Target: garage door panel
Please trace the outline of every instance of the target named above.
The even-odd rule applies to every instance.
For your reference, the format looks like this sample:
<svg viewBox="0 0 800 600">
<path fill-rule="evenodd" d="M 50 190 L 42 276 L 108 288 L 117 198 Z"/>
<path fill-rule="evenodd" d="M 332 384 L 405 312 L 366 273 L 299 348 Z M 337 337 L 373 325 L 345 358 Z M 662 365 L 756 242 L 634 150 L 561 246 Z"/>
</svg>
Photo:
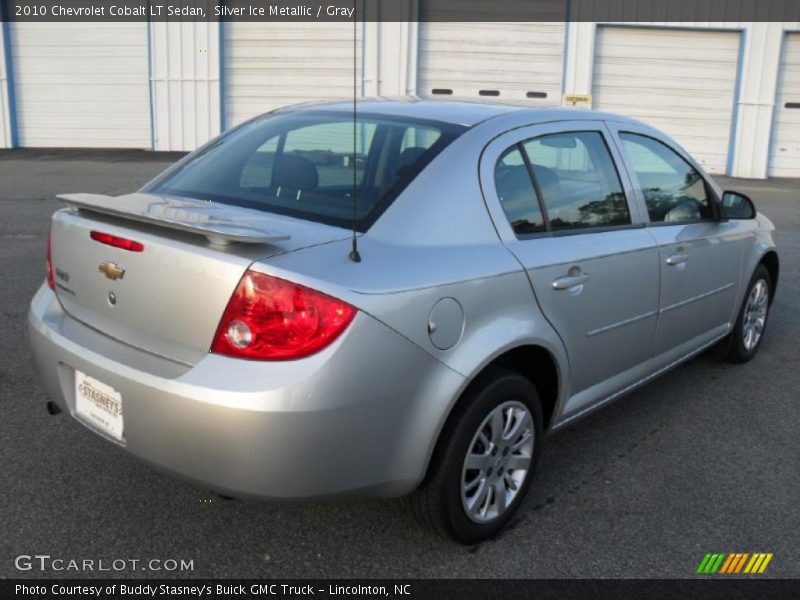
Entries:
<svg viewBox="0 0 800 600">
<path fill-rule="evenodd" d="M 688 74 L 701 72 L 712 76 L 719 67 L 724 68 L 730 64 L 729 60 L 731 56 L 729 49 L 725 56 L 715 60 L 711 55 L 702 54 L 702 61 L 698 63 L 697 49 L 690 51 L 683 51 L 677 48 L 671 49 L 667 48 L 661 49 L 649 47 L 648 52 L 654 52 L 660 50 L 671 53 L 669 57 L 648 60 L 646 57 L 638 56 L 642 49 L 630 48 L 618 53 L 610 54 L 604 53 L 604 57 L 611 61 L 606 64 L 615 65 L 614 61 L 627 67 L 646 71 L 652 74 L 658 72 L 659 69 L 679 69 Z M 725 35 L 738 36 L 733 33 Z"/>
<path fill-rule="evenodd" d="M 638 42 L 624 45 L 612 45 L 604 48 L 604 55 L 610 58 L 618 58 L 626 60 L 632 64 L 671 65 L 677 63 L 686 68 L 692 68 L 692 62 L 698 59 L 697 47 L 683 47 L 679 45 L 684 40 L 675 40 L 674 44 L 648 44 L 649 54 L 662 53 L 651 58 L 641 55 L 641 40 L 636 41 Z M 726 39 L 724 45 L 711 46 L 703 45 L 702 64 L 715 63 L 728 64 L 730 53 L 729 43 Z M 688 32 L 692 35 L 703 34 L 706 32 Z M 651 34 L 657 36 L 663 34 L 659 31 Z M 738 35 L 732 32 L 721 35 Z M 720 32 L 708 32 L 714 34 Z"/>
<path fill-rule="evenodd" d="M 125 98 L 121 98 L 118 88 L 119 84 L 93 87 L 89 96 L 86 90 L 88 86 L 74 85 L 69 86 L 64 85 L 55 92 L 53 83 L 44 85 L 28 86 L 25 92 L 26 103 L 24 109 L 34 108 L 53 108 L 56 93 L 59 106 L 58 110 L 38 115 L 38 119 L 42 119 L 50 115 L 55 116 L 73 111 L 86 115 L 86 107 L 93 105 L 102 110 L 104 114 L 114 115 L 115 111 L 109 110 L 109 103 L 113 103 L 115 110 L 125 107 L 141 112 L 141 102 L 147 103 L 149 98 L 147 89 L 137 89 L 142 86 L 135 86 Z M 73 101 L 77 106 L 70 106 L 68 101 Z"/>
<path fill-rule="evenodd" d="M 110 132 L 114 137 L 116 143 L 112 145 L 108 144 L 109 134 L 106 130 L 98 134 L 90 132 L 81 138 L 81 147 L 90 148 L 136 148 L 139 138 L 125 127 L 118 127 Z M 27 147 L 53 147 L 51 142 L 52 136 L 60 136 L 65 139 L 74 131 L 74 127 L 69 127 L 65 124 L 64 128 L 49 128 L 44 135 L 41 128 L 27 130 L 23 126 L 19 130 L 20 136 L 27 140 Z"/>
<path fill-rule="evenodd" d="M 45 73 L 58 74 L 63 72 L 65 66 L 78 77 L 89 78 L 102 74 L 113 74 L 117 77 L 123 78 L 133 73 L 123 72 L 124 68 L 134 68 L 137 76 L 141 71 L 141 63 L 144 56 L 145 68 L 147 58 L 146 51 L 130 54 L 115 53 L 113 61 L 107 62 L 97 58 L 102 55 L 103 50 L 99 49 L 95 52 L 91 52 L 84 55 L 71 55 L 53 56 L 53 50 L 49 49 L 45 52 L 40 49 L 32 50 L 26 47 L 24 56 L 28 73 Z M 109 52 L 107 47 L 104 52 Z M 40 59 L 35 61 L 30 59 Z"/>
<path fill-rule="evenodd" d="M 437 97 L 431 90 L 438 89 L 452 90 L 450 98 L 521 103 L 533 105 L 556 105 L 560 103 L 563 70 L 564 24 L 559 22 L 537 23 L 465 23 L 428 22 L 420 24 L 419 41 L 419 95 L 426 97 Z M 481 96 L 479 90 L 497 90 L 501 94 L 495 97 Z M 545 93 L 547 98 L 527 98 L 528 92 Z"/>
<path fill-rule="evenodd" d="M 87 94 L 86 86 L 107 87 L 111 88 L 121 85 L 128 87 L 124 92 L 128 93 L 148 95 L 147 85 L 142 85 L 141 72 L 133 72 L 135 64 L 120 64 L 118 68 L 129 71 L 122 74 L 111 71 L 97 70 L 89 75 L 85 71 L 93 68 L 89 62 L 82 65 L 78 63 L 64 65 L 64 69 L 57 71 L 41 69 L 30 69 L 22 76 L 27 89 L 34 90 L 45 87 L 49 88 L 51 94 L 55 93 L 54 86 L 58 88 L 58 93 L 65 92 L 69 93 L 73 90 Z M 118 88 L 117 97 L 123 97 Z M 148 77 L 145 72 L 145 83 Z"/>
<path fill-rule="evenodd" d="M 252 23 L 234 21 L 226 24 L 226 40 L 239 44 L 243 42 L 252 42 L 258 46 L 271 45 L 276 43 L 294 45 L 307 50 L 310 45 L 309 41 L 334 41 L 340 44 L 347 44 L 352 48 L 354 28 L 352 23 L 340 23 L 328 22 L 325 27 L 320 27 L 320 23 L 287 22 L 280 24 L 266 22 Z"/>
<path fill-rule="evenodd" d="M 362 41 L 363 31 L 361 23 L 355 31 L 355 55 L 356 73 L 353 72 L 354 56 L 354 29 L 351 23 L 303 23 L 299 22 L 263 23 L 230 22 L 225 25 L 226 126 L 230 127 L 249 118 L 286 105 L 317 100 L 352 99 L 354 91 L 354 77 L 360 94 Z"/>
<path fill-rule="evenodd" d="M 349 66 L 352 67 L 353 46 L 351 40 L 344 40 L 344 44 L 339 41 L 332 40 L 326 45 L 324 55 L 313 55 L 308 52 L 308 41 L 303 45 L 299 44 L 295 45 L 274 42 L 274 45 L 267 46 L 257 45 L 240 45 L 236 44 L 227 50 L 228 58 L 239 61 L 259 61 L 265 59 L 273 59 L 283 64 L 294 62 L 305 62 L 311 64 L 336 64 L 341 67 L 340 59 L 347 59 L 351 61 Z M 269 69 L 269 64 L 264 66 Z M 277 64 L 272 66 L 277 69 Z"/>
<path fill-rule="evenodd" d="M 601 26 L 597 33 L 593 79 L 593 107 L 637 118 L 660 129 L 677 140 L 711 173 L 725 173 L 734 111 L 736 81 L 738 69 L 740 35 L 736 32 L 675 30 L 667 29 Z"/>
<path fill-rule="evenodd" d="M 708 93 L 716 91 L 723 91 L 732 95 L 730 71 L 726 68 L 722 73 L 711 70 L 717 67 L 693 67 L 683 66 L 678 61 L 668 64 L 649 64 L 620 61 L 619 63 L 605 63 L 596 69 L 595 76 L 606 78 L 615 78 L 615 86 L 641 89 L 641 84 L 646 83 L 648 87 L 673 93 L 687 95 L 701 88 Z M 675 77 L 664 78 L 663 74 L 666 69 L 680 74 Z M 683 84 L 680 88 L 674 85 L 679 81 Z"/>
<path fill-rule="evenodd" d="M 462 96 L 461 91 L 464 84 L 471 88 L 484 89 L 496 89 L 502 92 L 511 86 L 514 90 L 533 91 L 552 91 L 552 85 L 524 85 L 518 74 L 508 72 L 494 75 L 490 78 L 477 72 L 466 73 L 458 77 L 458 81 L 455 85 L 447 79 L 452 79 L 452 73 L 447 71 L 430 71 L 431 80 L 439 82 L 438 88 L 450 86 L 456 96 Z M 547 77 L 548 69 L 541 69 L 538 75 L 543 79 Z M 552 79 L 558 78 L 561 73 L 552 73 Z M 558 93 L 552 97 L 557 104 L 559 98 Z M 491 67 L 486 66 L 486 70 L 490 71 Z M 430 89 L 436 89 L 431 85 Z M 431 96 L 430 91 L 427 95 Z"/>
<path fill-rule="evenodd" d="M 502 58 L 503 68 L 494 74 L 494 79 L 501 78 L 513 80 L 514 76 L 532 69 L 538 74 L 547 74 L 557 77 L 561 75 L 562 67 L 548 57 L 535 56 L 509 53 Z M 470 77 L 487 81 L 485 77 L 487 73 L 497 69 L 499 60 L 495 56 L 474 54 L 470 59 L 470 71 L 461 74 L 459 78 Z M 434 73 L 438 76 L 448 73 L 452 74 L 453 68 L 446 68 L 446 62 L 454 63 L 463 60 L 463 54 L 446 52 L 441 52 L 437 58 L 442 62 L 437 65 L 426 65 L 426 73 Z"/>
<path fill-rule="evenodd" d="M 800 33 L 787 34 L 784 44 L 783 58 L 780 69 L 778 93 L 776 101 L 775 115 L 770 148 L 769 175 L 780 177 L 800 177 L 800 108 L 788 108 L 786 104 L 800 104 Z"/>
<path fill-rule="evenodd" d="M 147 23 L 105 23 L 101 25 L 78 23 L 13 23 L 11 42 L 15 72 L 19 135 L 21 146 L 44 147 L 120 147 L 149 148 L 151 144 Z"/>
<path fill-rule="evenodd" d="M 641 87 L 618 87 L 609 93 L 604 93 L 602 97 L 602 103 L 622 104 L 633 107 L 645 114 L 671 114 L 676 111 L 686 118 L 696 118 L 695 115 L 702 115 L 706 118 L 713 118 L 718 121 L 730 123 L 731 117 L 730 111 L 722 111 L 712 104 L 713 99 L 709 97 L 709 103 L 705 105 L 698 103 L 696 97 L 689 93 L 673 90 L 659 90 L 655 88 L 649 88 L 647 93 L 658 93 L 659 98 L 658 104 L 642 106 Z M 693 104 L 691 114 L 687 114 L 685 107 L 688 104 Z"/>
<path fill-rule="evenodd" d="M 527 49 L 542 54 L 547 54 L 555 50 L 560 51 L 564 38 L 564 23 L 521 23 L 455 22 L 426 22 L 419 35 L 429 44 L 437 44 L 448 48 L 458 43 L 461 47 L 468 45 L 470 51 L 487 51 L 491 52 L 518 49 L 520 43 L 530 46 L 533 35 L 536 39 L 536 44 Z"/>
</svg>

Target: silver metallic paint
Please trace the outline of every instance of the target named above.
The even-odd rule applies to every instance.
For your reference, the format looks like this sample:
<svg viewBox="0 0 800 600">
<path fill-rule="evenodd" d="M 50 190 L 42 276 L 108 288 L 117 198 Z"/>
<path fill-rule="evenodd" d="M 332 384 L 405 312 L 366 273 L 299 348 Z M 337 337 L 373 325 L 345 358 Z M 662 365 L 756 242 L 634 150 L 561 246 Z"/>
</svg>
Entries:
<svg viewBox="0 0 800 600">
<path fill-rule="evenodd" d="M 362 263 L 349 261 L 349 231 L 275 215 L 265 217 L 292 238 L 267 245 L 211 246 L 201 235 L 63 210 L 54 216 L 54 263 L 70 270 L 70 284 L 91 297 L 80 299 L 43 287 L 34 298 L 29 315 L 31 344 L 45 390 L 59 406 L 73 412 L 72 370 L 78 368 L 123 393 L 126 450 L 171 472 L 234 495 L 299 498 L 357 492 L 388 495 L 406 494 L 421 482 L 440 432 L 452 408 L 469 382 L 499 355 L 527 344 L 546 349 L 558 368 L 559 392 L 549 429 L 555 429 L 625 393 L 693 355 L 727 334 L 740 306 L 750 274 L 766 252 L 773 251 L 772 224 L 760 214 L 756 220 L 650 227 L 643 198 L 615 139 L 617 129 L 641 131 L 676 144 L 645 125 L 619 116 L 581 110 L 528 109 L 464 103 L 375 101 L 361 104 L 360 110 L 449 120 L 473 126 L 431 162 L 359 240 Z M 628 228 L 516 239 L 494 191 L 494 160 L 512 143 L 547 131 L 601 130 L 616 161 L 634 224 Z M 244 361 L 206 353 L 220 315 L 242 272 L 248 268 L 303 284 L 351 303 L 361 311 L 349 329 L 332 346 L 309 358 L 286 362 Z M 433 344 L 429 328 L 432 310 L 444 298 L 453 298 L 463 309 L 463 329 L 456 344 L 444 350 Z M 153 253 L 135 263 L 121 250 L 89 247 L 80 239 L 90 227 L 138 239 Z M 91 280 L 99 258 L 116 260 L 129 271 L 114 287 L 120 304 L 112 308 L 105 301 L 110 281 Z M 585 275 L 589 278 L 565 291 L 553 289 L 553 280 Z M 680 248 L 689 257 L 683 269 L 665 263 Z M 321 105 L 333 111 L 351 111 L 352 103 Z M 116 285 L 132 281 L 142 286 L 139 291 Z M 320 109 L 319 104 L 286 110 Z"/>
<path fill-rule="evenodd" d="M 68 206 L 178 230 L 201 234 L 219 246 L 233 242 L 259 244 L 287 240 L 292 236 L 270 228 L 275 223 L 263 212 L 251 209 L 213 203 L 199 199 L 180 198 L 150 194 L 138 193 L 117 197 L 95 194 L 59 194 L 58 199 L 64 201 Z"/>
</svg>

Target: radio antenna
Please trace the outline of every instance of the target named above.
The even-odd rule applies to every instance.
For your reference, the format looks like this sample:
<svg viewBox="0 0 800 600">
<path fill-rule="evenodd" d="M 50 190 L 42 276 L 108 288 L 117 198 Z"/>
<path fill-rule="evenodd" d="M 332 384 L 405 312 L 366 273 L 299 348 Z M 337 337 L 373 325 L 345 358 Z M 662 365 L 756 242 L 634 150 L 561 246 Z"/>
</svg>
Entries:
<svg viewBox="0 0 800 600">
<path fill-rule="evenodd" d="M 354 0 L 353 9 L 353 116 L 353 143 L 352 168 L 353 179 L 352 196 L 352 247 L 348 258 L 355 263 L 361 262 L 361 257 L 358 250 L 357 223 L 357 87 L 358 83 L 357 70 L 357 31 L 358 15 L 357 10 L 358 0 Z"/>
</svg>

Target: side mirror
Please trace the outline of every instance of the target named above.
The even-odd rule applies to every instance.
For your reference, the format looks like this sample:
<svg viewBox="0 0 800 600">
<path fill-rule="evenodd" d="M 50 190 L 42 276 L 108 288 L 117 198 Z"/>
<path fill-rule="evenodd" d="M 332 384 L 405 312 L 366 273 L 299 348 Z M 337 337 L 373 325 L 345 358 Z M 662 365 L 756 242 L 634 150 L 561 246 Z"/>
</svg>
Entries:
<svg viewBox="0 0 800 600">
<path fill-rule="evenodd" d="M 751 199 L 744 194 L 732 191 L 724 191 L 722 198 L 722 212 L 724 217 L 728 219 L 742 220 L 755 218 L 757 213 L 756 209 Z"/>
</svg>

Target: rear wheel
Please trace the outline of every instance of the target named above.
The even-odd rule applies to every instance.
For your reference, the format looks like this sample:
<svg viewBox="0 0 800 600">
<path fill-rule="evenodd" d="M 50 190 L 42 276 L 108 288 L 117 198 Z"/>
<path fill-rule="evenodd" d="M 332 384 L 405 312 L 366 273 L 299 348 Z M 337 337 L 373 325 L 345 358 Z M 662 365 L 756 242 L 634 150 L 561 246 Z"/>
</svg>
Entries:
<svg viewBox="0 0 800 600">
<path fill-rule="evenodd" d="M 439 534 L 464 544 L 476 543 L 498 533 L 518 509 L 530 485 L 539 451 L 542 428 L 541 408 L 536 390 L 529 380 L 515 372 L 503 369 L 492 369 L 481 376 L 471 385 L 447 422 L 432 460 L 427 479 L 410 500 L 413 513 L 421 524 Z"/>
<path fill-rule="evenodd" d="M 765 331 L 769 313 L 772 285 L 770 274 L 764 265 L 758 265 L 749 283 L 746 295 L 733 330 L 730 336 L 726 359 L 735 363 L 743 363 L 752 359 L 760 347 Z"/>
</svg>

